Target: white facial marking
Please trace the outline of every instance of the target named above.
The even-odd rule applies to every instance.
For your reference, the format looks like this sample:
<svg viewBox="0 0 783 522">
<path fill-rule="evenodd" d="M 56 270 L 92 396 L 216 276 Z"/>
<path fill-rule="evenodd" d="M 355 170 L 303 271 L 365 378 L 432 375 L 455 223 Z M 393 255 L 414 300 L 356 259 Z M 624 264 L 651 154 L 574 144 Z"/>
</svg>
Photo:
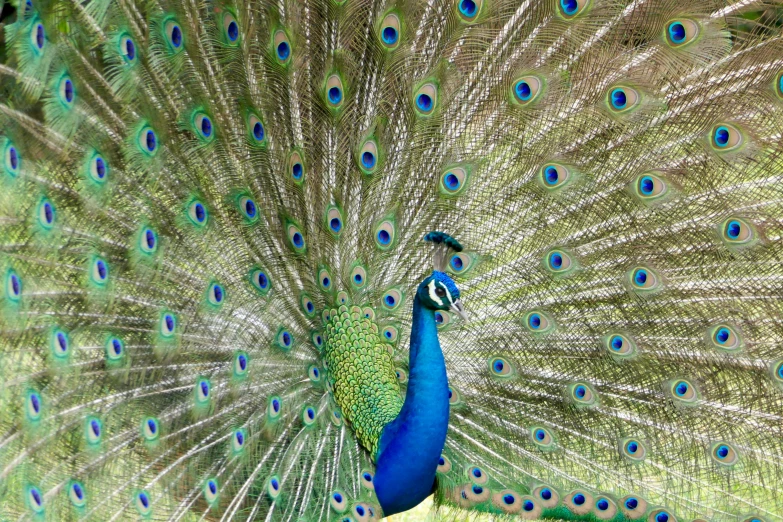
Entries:
<svg viewBox="0 0 783 522">
<path fill-rule="evenodd" d="M 428 290 L 430 298 L 439 305 L 442 306 L 444 304 L 441 298 L 437 296 L 436 291 L 435 293 L 436 287 L 436 283 L 434 279 L 428 284 Z M 447 294 L 448 296 L 448 291 Z"/>
</svg>

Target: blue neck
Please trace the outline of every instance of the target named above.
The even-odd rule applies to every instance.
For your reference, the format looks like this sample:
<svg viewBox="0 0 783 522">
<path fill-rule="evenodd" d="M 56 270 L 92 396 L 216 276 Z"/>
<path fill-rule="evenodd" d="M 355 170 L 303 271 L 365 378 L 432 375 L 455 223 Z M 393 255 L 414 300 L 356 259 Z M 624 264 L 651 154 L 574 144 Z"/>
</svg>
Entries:
<svg viewBox="0 0 783 522">
<path fill-rule="evenodd" d="M 409 377 L 405 402 L 399 416 L 384 428 L 379 444 L 376 473 L 374 479 L 375 490 L 385 516 L 405 511 L 417 505 L 431 494 L 439 459 L 446 439 L 449 417 L 448 382 L 444 358 L 439 344 L 434 312 L 423 307 L 417 295 L 414 301 L 411 334 Z"/>
</svg>

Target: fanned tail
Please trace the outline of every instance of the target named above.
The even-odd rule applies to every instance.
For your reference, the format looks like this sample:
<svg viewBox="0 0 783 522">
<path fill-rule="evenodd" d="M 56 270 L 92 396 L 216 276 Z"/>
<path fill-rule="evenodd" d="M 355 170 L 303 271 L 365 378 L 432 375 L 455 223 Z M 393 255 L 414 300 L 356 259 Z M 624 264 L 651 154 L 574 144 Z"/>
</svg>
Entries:
<svg viewBox="0 0 783 522">
<path fill-rule="evenodd" d="M 0 71 L 0 325 L 0 512 L 12 518 L 123 520 L 127 519 L 376 520 L 383 516 L 373 490 L 373 435 L 333 398 L 336 371 L 352 382 L 356 368 L 334 369 L 325 364 L 330 325 L 345 319 L 345 335 L 376 337 L 392 377 L 384 389 L 405 391 L 412 296 L 430 264 L 422 236 L 444 229 L 466 248 L 445 258 L 445 270 L 457 280 L 470 322 L 446 310 L 436 314 L 450 381 L 451 422 L 437 477 L 436 500 L 443 518 L 465 517 L 463 509 L 525 518 L 672 521 L 682 519 L 779 520 L 783 368 L 779 312 L 783 103 L 781 9 L 774 1 L 432 1 L 428 3 L 338 0 L 169 2 L 34 0 L 16 7 L 16 20 L 4 26 Z"/>
</svg>

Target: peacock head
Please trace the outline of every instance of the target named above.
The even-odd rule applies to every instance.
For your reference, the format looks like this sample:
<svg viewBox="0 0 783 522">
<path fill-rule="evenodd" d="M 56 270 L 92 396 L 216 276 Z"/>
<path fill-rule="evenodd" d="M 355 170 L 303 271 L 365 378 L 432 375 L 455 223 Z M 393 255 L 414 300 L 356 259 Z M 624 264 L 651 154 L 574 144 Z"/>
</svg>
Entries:
<svg viewBox="0 0 783 522">
<path fill-rule="evenodd" d="M 467 316 L 460 300 L 460 292 L 454 281 L 444 272 L 435 270 L 432 274 L 425 279 L 419 286 L 417 290 L 417 296 L 424 307 L 431 310 L 449 310 L 460 316 L 463 320 L 467 320 Z"/>
<path fill-rule="evenodd" d="M 462 251 L 463 247 L 457 240 L 444 232 L 433 231 L 424 235 L 424 241 L 433 244 L 433 273 L 420 284 L 417 290 L 417 297 L 425 308 L 432 310 L 449 310 L 460 316 L 464 320 L 468 320 L 460 300 L 460 292 L 454 281 L 445 273 L 448 258 L 451 253 Z"/>
</svg>

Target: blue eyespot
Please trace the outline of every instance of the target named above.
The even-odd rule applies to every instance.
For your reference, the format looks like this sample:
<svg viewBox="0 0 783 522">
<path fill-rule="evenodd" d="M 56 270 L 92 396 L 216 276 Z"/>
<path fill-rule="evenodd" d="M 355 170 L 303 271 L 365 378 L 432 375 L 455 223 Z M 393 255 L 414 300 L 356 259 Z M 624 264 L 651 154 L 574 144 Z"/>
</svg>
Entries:
<svg viewBox="0 0 783 522">
<path fill-rule="evenodd" d="M 143 137 L 143 141 L 146 151 L 151 154 L 157 150 L 157 140 L 155 132 L 151 129 L 148 128 L 142 133 Z"/>
<path fill-rule="evenodd" d="M 458 7 L 459 11 L 461 15 L 468 19 L 473 19 L 477 15 L 479 8 L 475 0 L 460 0 Z"/>
<path fill-rule="evenodd" d="M 545 488 L 540 491 L 540 495 L 542 499 L 546 500 L 550 500 L 552 497 L 552 493 L 550 489 L 546 488 Z M 538 440 L 543 440 L 543 438 L 542 438 Z M 541 429 L 542 433 L 543 435 L 543 429 L 542 431 Z"/>
<path fill-rule="evenodd" d="M 28 492 L 30 502 L 31 506 L 36 513 L 43 513 L 43 496 L 40 491 L 37 487 L 29 487 Z"/>
<path fill-rule="evenodd" d="M 121 356 L 123 348 L 123 344 L 121 340 L 117 338 L 112 338 L 109 344 L 110 348 L 110 352 L 109 354 L 110 358 L 117 358 Z"/>
<path fill-rule="evenodd" d="M 600 499 L 596 504 L 596 508 L 601 511 L 606 511 L 609 507 L 609 503 L 608 501 L 604 499 Z"/>
<path fill-rule="evenodd" d="M 380 230 L 377 235 L 378 240 L 380 243 L 384 245 L 388 245 L 391 240 L 391 237 L 387 230 Z"/>
<path fill-rule="evenodd" d="M 234 20 L 228 24 L 227 33 L 228 37 L 231 42 L 235 42 L 239 35 L 239 30 L 238 25 Z"/>
<path fill-rule="evenodd" d="M 573 15 L 578 9 L 578 4 L 576 0 L 561 0 L 560 3 L 562 9 L 565 14 L 569 15 Z"/>
<path fill-rule="evenodd" d="M 508 361 L 501 357 L 496 357 L 489 360 L 490 369 L 495 376 L 504 377 L 508 377 L 514 374 L 514 368 Z"/>
<path fill-rule="evenodd" d="M 250 222 L 254 222 L 256 219 L 258 214 L 257 207 L 254 201 L 250 197 L 244 196 L 239 199 L 239 206 L 242 213 L 246 219 Z"/>
<path fill-rule="evenodd" d="M 724 126 L 719 126 L 715 131 L 714 136 L 714 140 L 717 146 L 721 147 L 725 147 L 728 145 L 729 141 L 730 134 L 728 128 Z"/>
<path fill-rule="evenodd" d="M 559 174 L 557 169 L 553 166 L 549 166 L 544 169 L 545 179 L 546 183 L 550 185 L 556 185 L 559 179 Z"/>
<path fill-rule="evenodd" d="M 45 30 L 43 25 L 39 22 L 34 25 L 31 34 L 33 44 L 36 51 L 40 54 L 45 44 Z"/>
<path fill-rule="evenodd" d="M 334 493 L 333 495 L 333 499 L 338 503 L 342 503 L 343 499 L 342 495 L 339 493 Z"/>
<path fill-rule="evenodd" d="M 431 115 L 434 111 L 437 104 L 438 89 L 435 83 L 428 82 L 419 87 L 414 94 L 415 106 L 418 115 L 423 116 Z"/>
<path fill-rule="evenodd" d="M 8 145 L 5 152 L 5 162 L 6 168 L 10 175 L 14 176 L 18 173 L 20 162 L 20 157 L 17 149 L 12 145 Z"/>
<path fill-rule="evenodd" d="M 675 43 L 682 43 L 685 39 L 686 34 L 685 29 L 682 23 L 678 22 L 674 22 L 669 25 L 668 29 L 671 40 Z"/>
<path fill-rule="evenodd" d="M 180 27 L 175 20 L 170 19 L 165 22 L 165 30 L 168 43 L 171 51 L 173 52 L 177 52 L 181 49 L 183 41 L 183 35 Z"/>
<path fill-rule="evenodd" d="M 342 100 L 342 91 L 338 86 L 334 86 L 328 89 L 328 98 L 330 102 L 334 105 L 339 104 Z"/>
<path fill-rule="evenodd" d="M 740 235 L 741 229 L 741 225 L 737 220 L 733 220 L 728 222 L 726 226 L 726 235 L 731 239 L 737 239 Z"/>
<path fill-rule="evenodd" d="M 21 296 L 22 286 L 22 282 L 18 275 L 12 270 L 8 270 L 6 277 L 6 295 L 11 301 L 18 302 Z"/>
<path fill-rule="evenodd" d="M 292 167 L 292 175 L 294 179 L 299 180 L 302 178 L 303 171 L 303 167 L 301 163 L 294 163 Z"/>
<path fill-rule="evenodd" d="M 136 55 L 136 48 L 134 43 L 132 39 L 126 34 L 120 38 L 120 43 L 119 47 L 120 55 L 126 62 L 131 63 L 135 61 Z"/>
<path fill-rule="evenodd" d="M 573 503 L 577 505 L 582 505 L 585 503 L 586 499 L 584 495 L 580 493 L 578 493 L 573 496 Z"/>
<path fill-rule="evenodd" d="M 44 198 L 39 205 L 38 221 L 42 227 L 46 229 L 50 229 L 54 222 L 55 215 L 54 208 L 50 201 Z"/>
<path fill-rule="evenodd" d="M 385 44 L 389 45 L 393 45 L 397 42 L 398 34 L 397 30 L 394 27 L 388 26 L 383 29 L 382 34 L 382 39 Z"/>
<path fill-rule="evenodd" d="M 653 178 L 650 176 L 642 176 L 639 180 L 639 191 L 644 195 L 648 196 L 652 194 L 654 190 L 655 184 Z"/>
<path fill-rule="evenodd" d="M 329 225 L 331 230 L 336 233 L 340 232 L 340 231 L 342 227 L 342 223 L 340 219 L 336 217 L 335 217 L 330 220 Z"/>
<path fill-rule="evenodd" d="M 70 489 L 70 493 L 71 499 L 74 505 L 81 506 L 85 496 L 84 491 L 82 485 L 76 482 L 72 482 Z"/>
<path fill-rule="evenodd" d="M 612 106 L 616 109 L 620 110 L 625 108 L 627 104 L 627 99 L 626 94 L 624 90 L 620 88 L 615 88 L 611 93 L 611 100 Z"/>
<path fill-rule="evenodd" d="M 634 275 L 634 280 L 635 284 L 639 286 L 643 286 L 647 281 L 648 275 L 646 270 L 642 269 L 637 269 Z"/>
<path fill-rule="evenodd" d="M 628 276 L 630 279 L 632 290 L 644 291 L 647 292 L 657 290 L 659 287 L 659 280 L 656 274 L 650 269 L 642 267 L 638 267 L 630 271 Z"/>
<path fill-rule="evenodd" d="M 419 94 L 416 101 L 417 105 L 419 109 L 425 112 L 429 112 L 433 106 L 433 102 L 431 97 L 427 94 Z"/>
<path fill-rule="evenodd" d="M 541 325 L 541 317 L 539 314 L 533 313 L 528 318 L 528 323 L 531 328 L 535 330 L 539 329 Z"/>
<path fill-rule="evenodd" d="M 196 117 L 197 127 L 200 132 L 201 136 L 205 138 L 210 138 L 212 135 L 212 124 L 210 119 L 206 115 L 200 114 Z"/>
<path fill-rule="evenodd" d="M 366 151 L 362 153 L 361 158 L 362 166 L 367 169 L 371 169 L 375 166 L 376 162 L 375 156 L 371 151 Z"/>
<path fill-rule="evenodd" d="M 625 505 L 627 509 L 632 511 L 636 509 L 638 505 L 638 501 L 635 497 L 631 497 L 627 499 L 626 498 Z"/>
<path fill-rule="evenodd" d="M 286 61 L 290 55 L 290 47 L 287 41 L 281 41 L 277 46 L 276 50 L 277 52 L 277 56 L 280 61 Z"/>
<path fill-rule="evenodd" d="M 287 65 L 287 63 L 291 57 L 292 51 L 290 42 L 286 34 L 282 29 L 279 29 L 274 33 L 272 46 L 277 60 L 283 65 Z"/>
<path fill-rule="evenodd" d="M 104 180 L 106 173 L 106 166 L 105 161 L 101 156 L 96 156 L 93 161 L 94 161 L 94 165 L 95 177 L 99 180 Z M 154 142 L 152 148 L 154 151 Z"/>
<path fill-rule="evenodd" d="M 682 403 L 694 403 L 698 398 L 697 391 L 694 385 L 684 379 L 677 379 L 679 380 L 670 381 L 670 391 L 673 397 Z"/>
<path fill-rule="evenodd" d="M 516 83 L 515 87 L 515 91 L 517 98 L 521 101 L 528 101 L 533 94 L 533 90 L 528 82 L 524 80 L 521 80 Z"/>
<path fill-rule="evenodd" d="M 234 45 L 238 43 L 239 35 L 239 26 L 233 14 L 229 11 L 224 11 L 223 20 L 223 28 L 225 37 L 229 45 Z"/>
<path fill-rule="evenodd" d="M 673 47 L 680 47 L 685 45 L 694 41 L 700 32 L 700 28 L 698 24 L 692 20 L 687 19 L 671 20 L 666 26 L 664 34 L 668 44 Z"/>
<path fill-rule="evenodd" d="M 72 82 L 69 77 L 63 80 L 62 88 L 63 98 L 67 104 L 71 104 L 74 100 L 74 87 Z"/>
</svg>

